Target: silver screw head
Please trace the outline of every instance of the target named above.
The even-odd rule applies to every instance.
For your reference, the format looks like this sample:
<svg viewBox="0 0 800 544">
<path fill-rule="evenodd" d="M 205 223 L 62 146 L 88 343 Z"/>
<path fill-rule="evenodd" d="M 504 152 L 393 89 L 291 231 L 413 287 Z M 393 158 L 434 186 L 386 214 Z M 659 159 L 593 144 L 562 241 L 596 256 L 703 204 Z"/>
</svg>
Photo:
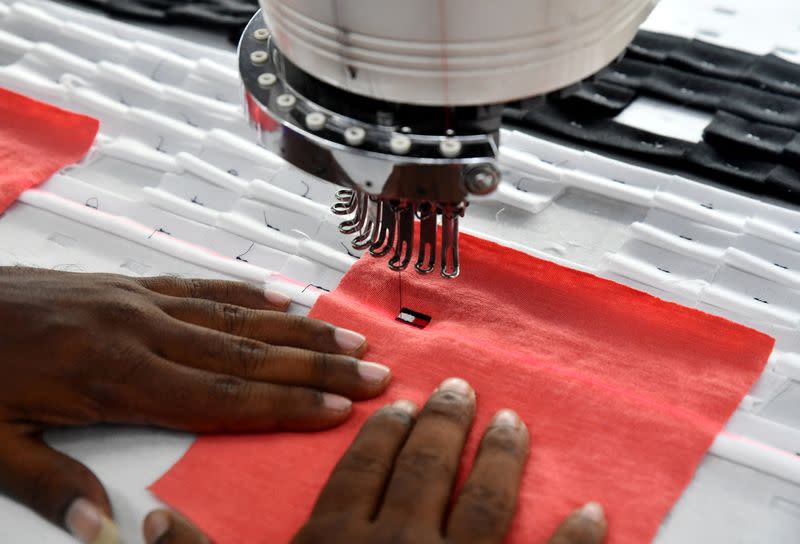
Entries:
<svg viewBox="0 0 800 544">
<path fill-rule="evenodd" d="M 486 163 L 476 166 L 467 171 L 465 175 L 465 184 L 468 191 L 473 194 L 478 195 L 485 195 L 495 191 L 501 180 L 501 174 L 494 165 Z"/>
<path fill-rule="evenodd" d="M 269 60 L 269 55 L 266 51 L 258 50 L 251 53 L 250 58 L 251 62 L 257 65 L 264 64 Z"/>
</svg>

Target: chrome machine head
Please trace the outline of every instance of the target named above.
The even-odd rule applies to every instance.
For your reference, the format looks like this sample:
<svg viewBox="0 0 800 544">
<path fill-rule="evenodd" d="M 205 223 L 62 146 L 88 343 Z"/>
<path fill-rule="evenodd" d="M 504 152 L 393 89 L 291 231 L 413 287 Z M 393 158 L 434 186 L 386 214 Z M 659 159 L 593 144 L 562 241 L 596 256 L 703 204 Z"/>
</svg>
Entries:
<svg viewBox="0 0 800 544">
<path fill-rule="evenodd" d="M 501 181 L 497 161 L 502 103 L 548 92 L 580 80 L 608 63 L 623 50 L 656 0 L 499 0 L 450 0 L 444 3 L 427 0 L 259 0 L 262 8 L 249 23 L 239 45 L 239 64 L 248 112 L 263 141 L 292 164 L 317 177 L 342 186 L 332 211 L 344 217 L 340 231 L 354 236 L 353 247 L 380 256 L 390 254 L 389 267 L 403 271 L 413 262 L 418 273 L 431 273 L 438 263 L 442 276 L 454 279 L 459 273 L 458 226 L 470 194 L 490 194 Z"/>
<path fill-rule="evenodd" d="M 459 274 L 458 241 L 458 222 L 467 207 L 467 194 L 487 194 L 495 189 L 501 178 L 496 164 L 501 110 L 501 105 L 448 107 L 424 106 L 393 103 L 354 94 L 320 81 L 297 67 L 281 53 L 269 32 L 259 11 L 251 21 L 239 44 L 239 66 L 245 89 L 245 98 L 250 120 L 260 131 L 263 140 L 270 143 L 289 162 L 311 174 L 344 187 L 338 194 L 332 212 L 345 217 L 339 231 L 354 235 L 353 247 L 379 257 L 392 253 L 388 266 L 395 270 L 404 270 L 416 257 L 415 268 L 419 273 L 431 273 L 436 267 L 437 256 L 442 276 L 453 278 Z M 419 223 L 419 247 L 415 248 L 415 218 Z"/>
</svg>

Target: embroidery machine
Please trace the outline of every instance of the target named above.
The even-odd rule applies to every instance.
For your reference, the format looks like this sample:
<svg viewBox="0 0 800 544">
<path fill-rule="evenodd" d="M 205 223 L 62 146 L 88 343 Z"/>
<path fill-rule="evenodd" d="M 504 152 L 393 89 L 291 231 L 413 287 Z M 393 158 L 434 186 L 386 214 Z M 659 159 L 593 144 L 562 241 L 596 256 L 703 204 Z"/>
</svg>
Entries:
<svg viewBox="0 0 800 544">
<path fill-rule="evenodd" d="M 465 0 L 447 2 L 374 0 L 367 2 L 319 2 L 295 0 L 259 0 L 262 7 L 249 24 L 239 45 L 239 64 L 250 121 L 260 129 L 262 138 L 294 165 L 317 177 L 342 186 L 332 210 L 346 219 L 339 226 L 341 233 L 354 235 L 353 247 L 379 257 L 392 253 L 388 266 L 396 270 L 407 269 L 416 252 L 415 270 L 424 274 L 435 270 L 438 250 L 441 274 L 451 279 L 459 274 L 458 224 L 471 196 L 492 193 L 501 180 L 497 160 L 503 103 L 549 92 L 581 80 L 611 62 L 625 48 L 657 0 L 585 2 L 581 0 L 506 0 L 501 3 Z M 419 248 L 414 247 L 415 217 L 419 222 Z"/>
<path fill-rule="evenodd" d="M 274 270 L 297 283 L 273 281 L 295 300 L 298 313 L 307 311 L 321 292 L 308 284 L 334 288 L 344 271 L 335 263 L 351 261 L 323 204 L 333 200 L 336 186 L 310 177 L 251 142 L 252 132 L 241 116 L 240 76 L 225 37 L 175 27 L 146 29 L 45 0 L 0 0 L 0 85 L 102 119 L 104 134 L 88 161 L 29 193 L 1 218 L 0 263 L 143 275 L 175 273 L 187 276 L 255 281 Z M 730 189 L 614 159 L 580 145 L 570 146 L 505 126 L 501 131 L 503 183 L 488 197 L 473 197 L 462 228 L 676 302 L 759 328 L 779 339 L 767 370 L 706 454 L 686 491 L 665 520 L 655 543 L 794 542 L 800 529 L 800 383 L 800 295 L 798 289 L 800 213 L 796 205 L 773 205 Z M 142 428 L 101 428 L 48 433 L 48 442 L 86 463 L 108 485 L 125 538 L 139 538 L 142 516 L 156 505 L 142 485 L 160 477 L 191 445 L 192 436 Z M 643 26 L 647 30 L 707 41 L 761 55 L 774 52 L 800 65 L 800 6 L 789 0 L 663 0 Z M 656 134 L 700 142 L 712 116 L 643 97 L 627 107 L 619 119 Z M 4 497 L 0 497 L 0 523 L 11 541 L 68 541 L 61 531 Z M 270 212 L 268 227 L 261 215 Z"/>
</svg>

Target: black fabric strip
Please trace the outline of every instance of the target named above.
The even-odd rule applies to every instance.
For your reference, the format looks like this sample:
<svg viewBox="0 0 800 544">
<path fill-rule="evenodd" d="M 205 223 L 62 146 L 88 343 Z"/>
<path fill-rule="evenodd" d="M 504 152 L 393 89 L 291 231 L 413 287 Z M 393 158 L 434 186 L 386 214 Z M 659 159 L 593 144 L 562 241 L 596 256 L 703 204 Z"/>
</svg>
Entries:
<svg viewBox="0 0 800 544">
<path fill-rule="evenodd" d="M 763 123 L 752 122 L 740 117 L 720 111 L 714 118 L 711 124 L 705 129 L 703 137 L 704 141 L 714 147 L 732 150 L 749 158 L 780 161 L 786 147 L 798 134 L 793 130 Z"/>
<path fill-rule="evenodd" d="M 737 81 L 743 81 L 751 65 L 758 60 L 758 56 L 734 50 L 697 40 L 687 40 L 667 54 L 666 63 L 679 69 L 705 75 L 713 78 Z"/>
<path fill-rule="evenodd" d="M 655 134 L 635 128 L 619 124 L 607 119 L 595 119 L 583 118 L 577 121 L 572 112 L 553 105 L 550 101 L 541 98 L 532 108 L 529 104 L 527 111 L 515 121 L 522 126 L 535 126 L 579 142 L 624 151 L 638 156 L 662 159 L 680 159 L 687 148 L 691 143 Z"/>
<path fill-rule="evenodd" d="M 731 92 L 720 101 L 719 109 L 757 121 L 800 130 L 800 100 L 755 89 L 741 85 L 735 85 Z"/>
<path fill-rule="evenodd" d="M 773 55 L 759 56 L 698 41 L 641 31 L 623 57 L 590 79 L 566 91 L 550 94 L 546 100 L 531 100 L 505 117 L 505 122 L 580 144 L 584 148 L 601 150 L 679 171 L 695 174 L 738 189 L 800 204 L 800 67 Z M 617 123 L 612 119 L 620 113 L 621 100 L 612 107 L 602 107 L 594 93 L 601 83 L 612 89 L 625 88 L 636 96 L 650 96 L 699 111 L 712 113 L 713 118 L 700 143 L 672 139 Z M 624 95 L 624 103 L 631 103 L 630 95 Z"/>
<path fill-rule="evenodd" d="M 558 92 L 557 95 L 562 106 L 570 111 L 575 112 L 579 115 L 603 117 L 615 116 L 623 111 L 633 100 L 636 96 L 636 92 L 626 87 L 602 81 L 585 81 Z"/>
<path fill-rule="evenodd" d="M 657 67 L 657 66 L 644 61 L 629 58 L 626 56 L 619 61 L 602 70 L 593 80 L 600 81 L 637 90 L 641 88 L 644 80 L 648 78 Z"/>
<path fill-rule="evenodd" d="M 685 155 L 686 160 L 708 174 L 712 174 L 713 179 L 727 179 L 726 183 L 744 189 L 753 191 L 761 188 L 759 192 L 763 192 L 763 186 L 770 174 L 776 167 L 774 163 L 754 160 L 742 157 L 730 152 L 724 152 L 705 143 L 699 143 L 689 148 Z"/>
<path fill-rule="evenodd" d="M 714 111 L 718 109 L 723 98 L 735 92 L 735 84 L 685 72 L 666 66 L 659 66 L 653 68 L 649 76 L 643 79 L 640 88 L 641 92 L 679 104 L 693 107 L 701 110 Z"/>
<path fill-rule="evenodd" d="M 701 75 L 715 79 L 737 82 L 755 88 L 800 99 L 800 71 L 798 65 L 772 54 L 761 56 L 723 47 L 698 40 L 693 40 L 641 30 L 628 48 L 622 61 L 623 67 L 631 61 L 639 62 L 639 70 L 647 70 L 646 66 L 669 65 L 681 71 Z M 611 67 L 617 67 L 621 63 L 617 63 Z"/>
<path fill-rule="evenodd" d="M 672 51 L 683 45 L 687 40 L 684 38 L 640 30 L 628 48 L 626 56 L 631 58 L 660 63 L 664 62 Z"/>
<path fill-rule="evenodd" d="M 800 98 L 800 71 L 797 64 L 792 63 L 774 55 L 767 55 L 760 58 L 753 64 L 745 75 L 744 80 L 751 85 L 761 89 L 793 97 Z"/>
<path fill-rule="evenodd" d="M 641 61 L 628 61 L 624 60 L 603 71 L 596 79 L 597 82 L 612 83 L 616 86 L 624 86 L 634 91 L 670 101 L 674 103 L 706 111 L 724 110 L 757 121 L 792 128 L 800 128 L 800 99 L 785 96 L 730 81 L 683 71 L 673 67 L 652 65 Z M 796 76 L 800 77 L 800 70 Z"/>
<path fill-rule="evenodd" d="M 800 134 L 787 144 L 783 151 L 783 162 L 789 166 L 797 168 L 800 168 Z"/>
</svg>

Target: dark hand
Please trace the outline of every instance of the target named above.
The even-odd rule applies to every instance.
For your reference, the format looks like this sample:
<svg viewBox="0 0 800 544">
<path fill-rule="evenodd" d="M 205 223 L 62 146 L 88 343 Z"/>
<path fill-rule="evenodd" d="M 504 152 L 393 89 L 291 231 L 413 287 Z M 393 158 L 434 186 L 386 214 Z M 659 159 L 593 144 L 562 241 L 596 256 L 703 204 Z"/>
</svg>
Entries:
<svg viewBox="0 0 800 544">
<path fill-rule="evenodd" d="M 522 471 L 528 455 L 528 431 L 516 414 L 508 410 L 499 411 L 485 432 L 471 472 L 449 515 L 453 487 L 462 451 L 475 411 L 475 394 L 463 380 L 452 379 L 444 382 L 428 401 L 417 418 L 417 408 L 409 401 L 398 401 L 379 410 L 369 418 L 351 446 L 337 465 L 320 495 L 309 520 L 294 539 L 292 544 L 382 544 L 388 542 L 399 544 L 498 544 L 503 542 L 513 517 Z M 569 516 L 551 539 L 549 544 L 600 544 L 605 537 L 606 523 L 601 506 L 590 503 Z M 150 513 L 144 524 L 147 544 L 198 544 L 209 542 L 183 518 L 165 511 Z"/>
<path fill-rule="evenodd" d="M 27 268 L 0 268 L 0 366 L 4 377 L 0 384 L 0 490 L 24 503 L 54 523 L 64 525 L 85 542 L 93 542 L 100 531 L 114 531 L 105 517 L 112 515 L 108 499 L 99 481 L 85 466 L 45 445 L 40 433 L 51 427 L 84 425 L 102 422 L 148 424 L 199 432 L 294 430 L 314 430 L 338 425 L 350 415 L 351 399 L 366 399 L 382 393 L 390 379 L 387 368 L 357 361 L 366 348 L 364 336 L 314 320 L 285 314 L 288 298 L 236 282 L 185 280 L 167 277 L 138 279 L 106 274 L 75 274 Z"/>
</svg>

